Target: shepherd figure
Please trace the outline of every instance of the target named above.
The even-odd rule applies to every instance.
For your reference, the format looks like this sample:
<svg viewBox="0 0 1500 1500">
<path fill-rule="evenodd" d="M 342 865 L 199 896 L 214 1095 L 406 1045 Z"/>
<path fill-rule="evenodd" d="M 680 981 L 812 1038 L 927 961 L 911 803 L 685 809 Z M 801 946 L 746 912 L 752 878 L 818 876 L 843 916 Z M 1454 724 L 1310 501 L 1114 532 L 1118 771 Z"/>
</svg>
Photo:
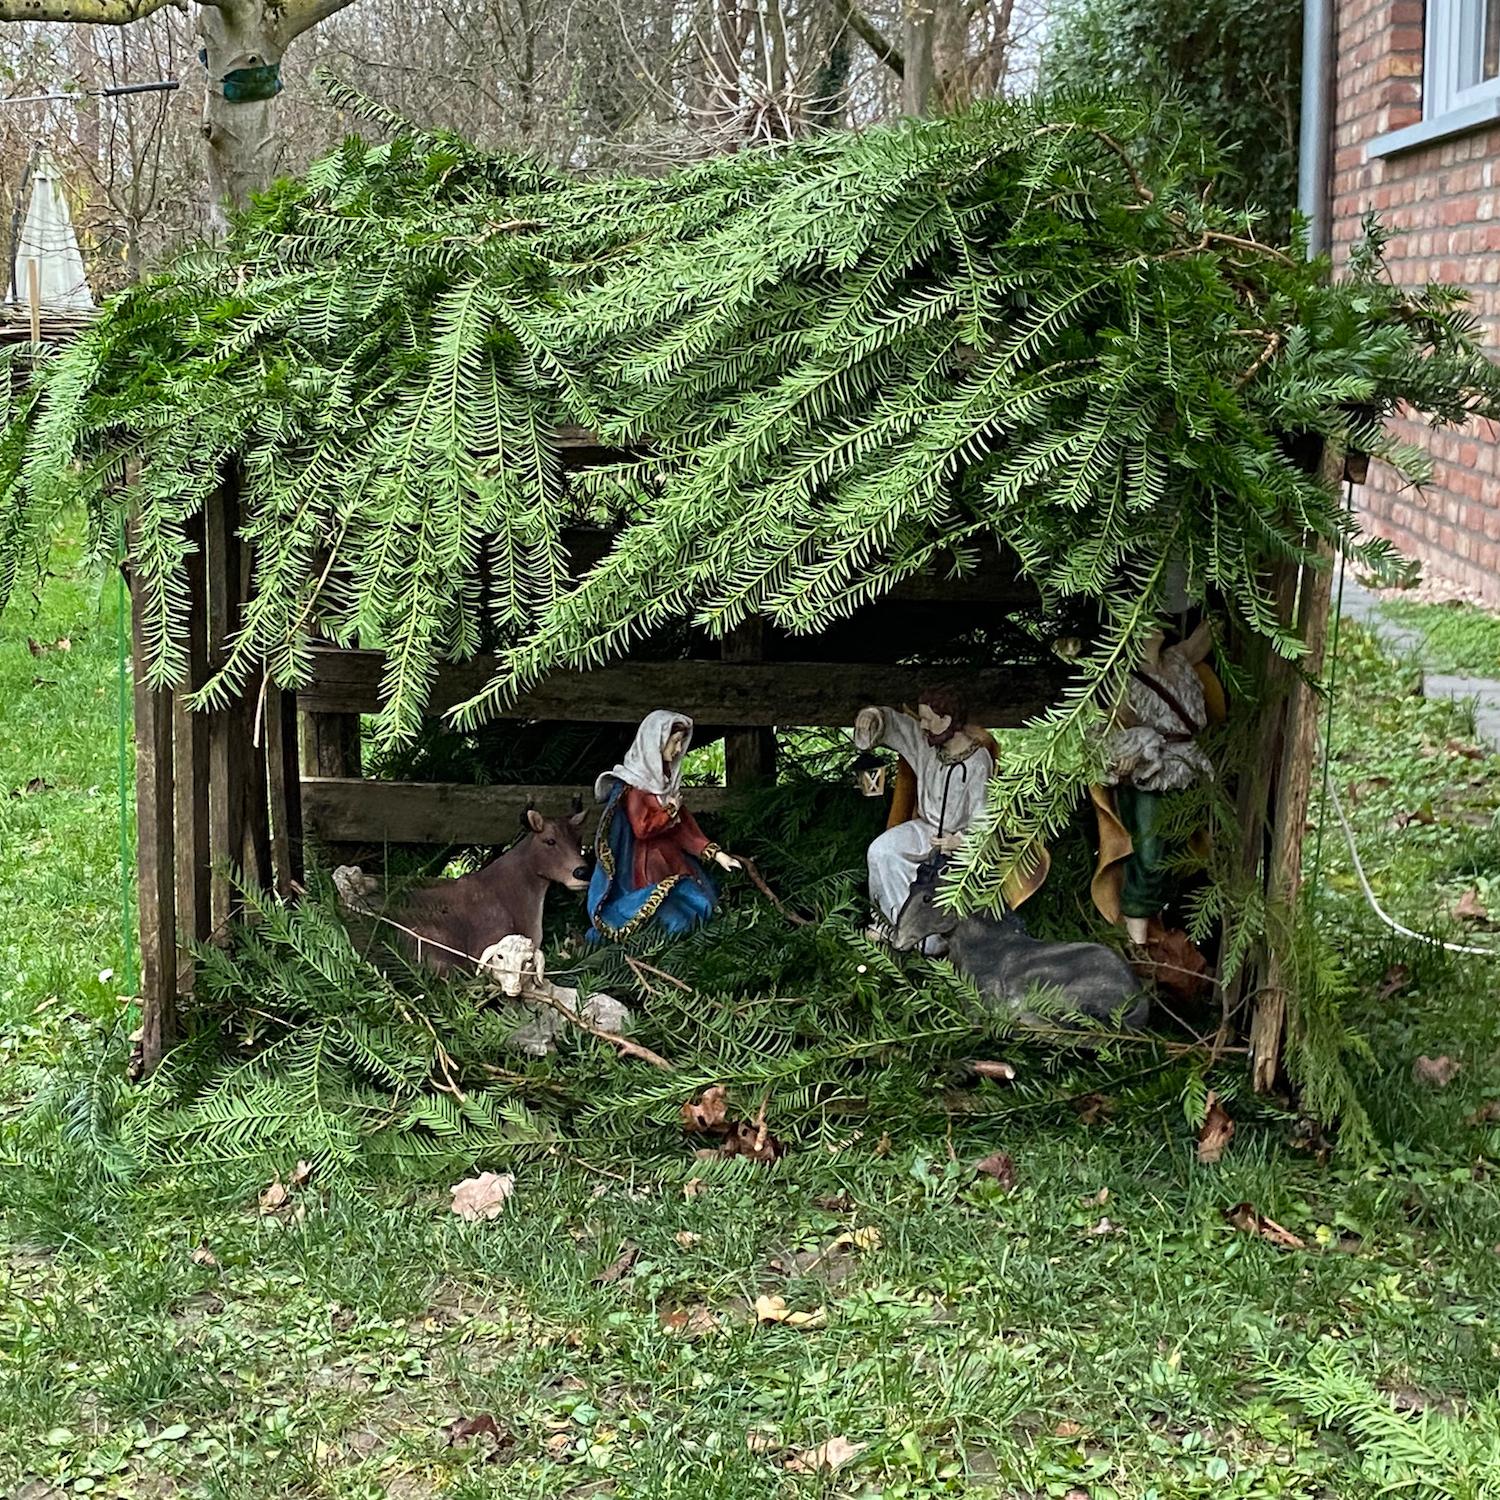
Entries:
<svg viewBox="0 0 1500 1500">
<path fill-rule="evenodd" d="M 587 898 L 593 936 L 625 941 L 655 919 L 670 935 L 685 934 L 713 912 L 718 894 L 704 867 L 710 861 L 727 870 L 740 869 L 740 862 L 708 838 L 682 802 L 682 765 L 693 732 L 693 720 L 685 714 L 659 709 L 645 717 L 623 762 L 597 778 L 595 795 L 604 804 L 596 837 L 596 865 Z"/>
<path fill-rule="evenodd" d="M 994 740 L 985 729 L 966 723 L 965 707 L 956 690 L 935 687 L 921 692 L 915 718 L 897 708 L 868 706 L 857 714 L 853 741 L 862 752 L 878 744 L 894 749 L 912 770 L 916 795 L 908 816 L 889 827 L 869 845 L 867 859 L 873 921 L 869 934 L 874 940 L 891 942 L 896 923 L 910 893 L 920 862 L 934 853 L 950 855 L 960 847 L 971 824 L 985 807 L 987 785 L 995 770 Z M 935 953 L 943 947 L 942 939 L 929 938 L 926 947 Z"/>
</svg>

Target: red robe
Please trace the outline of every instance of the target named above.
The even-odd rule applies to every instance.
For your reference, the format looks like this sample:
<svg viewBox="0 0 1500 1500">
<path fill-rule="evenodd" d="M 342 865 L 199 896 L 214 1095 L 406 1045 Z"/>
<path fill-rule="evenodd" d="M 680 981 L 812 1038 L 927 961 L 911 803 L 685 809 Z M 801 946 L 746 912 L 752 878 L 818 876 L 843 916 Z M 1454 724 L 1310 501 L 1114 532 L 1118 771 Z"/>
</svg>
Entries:
<svg viewBox="0 0 1500 1500">
<path fill-rule="evenodd" d="M 635 838 L 634 865 L 631 882 L 636 889 L 654 885 L 671 875 L 687 875 L 692 873 L 686 856 L 700 858 L 711 843 L 690 812 L 683 810 L 673 815 L 655 794 L 633 786 L 627 788 L 623 797 L 625 811 Z"/>
</svg>

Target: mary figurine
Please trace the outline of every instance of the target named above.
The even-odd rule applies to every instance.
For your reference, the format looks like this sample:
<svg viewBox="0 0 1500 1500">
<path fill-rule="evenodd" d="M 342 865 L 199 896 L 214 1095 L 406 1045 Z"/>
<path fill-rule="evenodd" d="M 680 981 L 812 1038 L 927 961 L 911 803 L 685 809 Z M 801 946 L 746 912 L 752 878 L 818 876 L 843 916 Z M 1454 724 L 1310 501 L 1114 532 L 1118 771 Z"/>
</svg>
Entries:
<svg viewBox="0 0 1500 1500">
<path fill-rule="evenodd" d="M 682 763 L 691 738 L 694 722 L 687 715 L 656 709 L 644 719 L 623 762 L 597 778 L 595 797 L 604 804 L 595 841 L 597 862 L 587 897 L 593 935 L 623 942 L 654 919 L 671 935 L 683 934 L 707 918 L 715 907 L 717 891 L 703 867 L 710 859 L 726 870 L 740 868 L 740 862 L 708 839 L 681 800 Z"/>
</svg>

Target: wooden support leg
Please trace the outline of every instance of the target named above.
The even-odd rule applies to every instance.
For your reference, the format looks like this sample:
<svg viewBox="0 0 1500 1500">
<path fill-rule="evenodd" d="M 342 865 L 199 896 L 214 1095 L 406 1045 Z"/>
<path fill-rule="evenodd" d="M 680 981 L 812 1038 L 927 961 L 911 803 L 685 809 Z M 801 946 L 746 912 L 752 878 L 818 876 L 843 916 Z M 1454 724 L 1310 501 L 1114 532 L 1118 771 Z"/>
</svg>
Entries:
<svg viewBox="0 0 1500 1500">
<path fill-rule="evenodd" d="M 726 784 L 732 788 L 774 778 L 776 751 L 774 728 L 756 727 L 731 731 L 725 734 L 725 760 Z M 752 616 L 725 638 L 722 649 L 723 660 L 738 663 L 763 661 L 764 641 L 764 621 Z"/>
<path fill-rule="evenodd" d="M 1331 598 L 1331 566 L 1303 568 L 1297 608 L 1306 649 L 1303 665 L 1306 676 L 1295 680 L 1287 703 L 1266 882 L 1269 927 L 1264 967 L 1250 1030 L 1252 1084 L 1257 1092 L 1273 1089 L 1280 1068 L 1287 1011 L 1287 990 L 1295 912 L 1301 885 L 1302 853 L 1317 756 L 1321 698 L 1309 682 L 1317 682 L 1323 670 Z M 1325 484 L 1336 486 L 1342 473 L 1342 455 L 1330 447 L 1325 450 L 1319 476 Z M 1327 548 L 1321 552 L 1324 564 L 1332 562 Z"/>
<path fill-rule="evenodd" d="M 207 714 L 187 712 L 184 701 L 186 694 L 202 686 L 207 677 L 207 604 L 205 582 L 203 519 L 201 515 L 189 522 L 188 533 L 198 550 L 188 558 L 189 616 L 188 620 L 189 666 L 187 679 L 173 696 L 174 778 L 176 841 L 177 990 L 182 995 L 192 991 L 194 971 L 192 943 L 207 941 L 212 933 L 210 832 L 209 723 Z"/>
<path fill-rule="evenodd" d="M 141 969 L 142 1040 L 141 1063 L 145 1073 L 154 1069 L 175 1038 L 177 985 L 172 693 L 147 687 L 142 636 L 139 577 L 132 577 L 132 635 L 133 639 L 137 825 L 137 888 Z"/>
<path fill-rule="evenodd" d="M 276 892 L 284 899 L 290 897 L 303 879 L 303 839 L 300 772 L 298 752 L 298 719 L 295 694 L 271 687 L 267 691 L 264 720 L 272 866 Z"/>
<path fill-rule="evenodd" d="M 256 745 L 257 709 L 264 710 L 259 683 L 224 709 L 209 716 L 208 745 L 212 796 L 208 810 L 212 869 L 210 905 L 213 932 L 222 935 L 239 906 L 233 883 L 233 871 L 259 886 L 270 886 L 271 862 L 264 724 Z M 208 654 L 211 667 L 221 665 L 248 591 L 249 559 L 238 538 L 238 485 L 232 472 L 205 505 L 205 565 L 208 605 Z"/>
</svg>

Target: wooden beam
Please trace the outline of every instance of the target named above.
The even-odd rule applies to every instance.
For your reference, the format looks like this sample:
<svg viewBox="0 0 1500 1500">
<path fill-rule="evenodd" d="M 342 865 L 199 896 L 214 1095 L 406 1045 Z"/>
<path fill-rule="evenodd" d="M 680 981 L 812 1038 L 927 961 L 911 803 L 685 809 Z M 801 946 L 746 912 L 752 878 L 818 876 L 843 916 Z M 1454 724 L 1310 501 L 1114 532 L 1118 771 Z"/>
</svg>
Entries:
<svg viewBox="0 0 1500 1500">
<path fill-rule="evenodd" d="M 336 778 L 304 777 L 301 784 L 303 814 L 308 831 L 326 843 L 353 843 L 439 845 L 497 845 L 511 842 L 520 832 L 522 816 L 529 805 L 548 815 L 566 813 L 580 797 L 586 807 L 593 808 L 593 787 L 580 785 L 486 786 L 452 783 L 426 783 Z M 711 812 L 722 806 L 728 792 L 720 786 L 686 789 L 686 804 L 695 812 Z"/>
<path fill-rule="evenodd" d="M 751 663 L 688 660 L 663 662 L 625 662 L 585 672 L 560 672 L 549 677 L 505 711 L 501 717 L 576 721 L 637 722 L 654 707 L 669 707 L 723 727 L 851 725 L 857 709 L 867 705 L 913 702 L 924 683 L 960 674 L 973 719 L 995 729 L 1020 725 L 1052 705 L 1067 672 L 1060 664 L 1034 664 L 955 673 L 950 669 L 863 663 L 774 662 Z M 315 712 L 368 713 L 378 711 L 383 659 L 381 653 L 315 648 L 311 682 L 299 692 L 299 703 Z M 428 706 L 435 715 L 480 691 L 494 673 L 497 659 L 485 656 L 440 669 Z"/>
<path fill-rule="evenodd" d="M 137 898 L 141 968 L 141 1065 L 147 1074 L 156 1067 L 176 1036 L 177 950 L 174 813 L 172 693 L 147 687 L 139 571 L 132 569 L 131 602 L 134 679 Z"/>
</svg>

